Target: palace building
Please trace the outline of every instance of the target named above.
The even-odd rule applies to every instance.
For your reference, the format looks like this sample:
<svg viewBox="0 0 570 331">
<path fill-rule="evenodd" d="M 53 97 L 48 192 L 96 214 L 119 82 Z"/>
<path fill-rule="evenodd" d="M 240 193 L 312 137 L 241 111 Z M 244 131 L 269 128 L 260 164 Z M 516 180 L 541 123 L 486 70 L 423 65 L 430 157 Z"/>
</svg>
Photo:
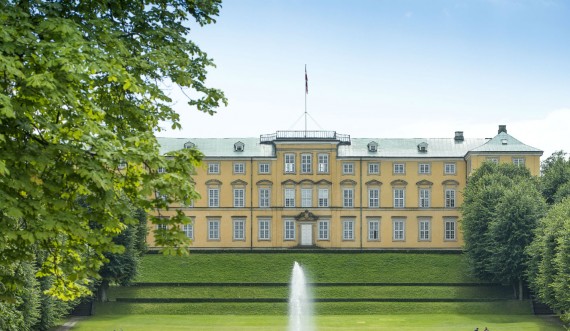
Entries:
<svg viewBox="0 0 570 331">
<path fill-rule="evenodd" d="M 355 138 L 332 131 L 280 131 L 255 138 L 158 138 L 162 153 L 185 148 L 198 148 L 204 155 L 203 166 L 197 169 L 193 177 L 197 190 L 202 197 L 190 206 L 173 206 L 160 214 L 164 216 L 179 209 L 194 220 L 182 228 L 192 240 L 191 249 L 279 249 L 308 247 L 362 250 L 397 249 L 461 249 L 463 244 L 461 230 L 461 214 L 462 194 L 469 174 L 484 162 L 511 163 L 529 168 L 532 175 L 539 175 L 541 150 L 524 144 L 507 133 L 506 126 L 501 125 L 496 136 L 492 138 L 466 138 L 460 130 L 446 138 Z M 153 233 L 149 232 L 147 240 L 150 247 L 155 248 Z"/>
</svg>

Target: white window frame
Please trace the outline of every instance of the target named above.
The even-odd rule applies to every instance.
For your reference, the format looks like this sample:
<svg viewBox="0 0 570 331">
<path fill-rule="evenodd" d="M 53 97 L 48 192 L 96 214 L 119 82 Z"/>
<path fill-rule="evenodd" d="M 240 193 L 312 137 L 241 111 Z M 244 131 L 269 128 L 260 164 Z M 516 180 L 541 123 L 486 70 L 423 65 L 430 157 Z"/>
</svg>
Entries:
<svg viewBox="0 0 570 331">
<path fill-rule="evenodd" d="M 262 208 L 269 208 L 271 203 L 270 204 L 271 198 L 271 189 L 269 188 L 259 188 L 259 207 Z"/>
<path fill-rule="evenodd" d="M 207 221 L 208 225 L 208 240 L 220 240 L 220 220 L 216 219 L 217 220 L 209 220 Z"/>
<path fill-rule="evenodd" d="M 421 208 L 430 208 L 431 206 L 431 190 L 428 188 L 419 188 L 419 198 L 418 207 Z"/>
<path fill-rule="evenodd" d="M 368 241 L 380 241 L 380 219 L 378 218 L 368 219 Z"/>
<path fill-rule="evenodd" d="M 193 221 L 192 222 L 188 224 L 184 224 L 182 227 L 182 230 L 185 234 L 187 238 L 192 239 L 194 238 L 194 234 Z"/>
<path fill-rule="evenodd" d="M 305 208 L 309 208 L 312 207 L 313 193 L 313 189 L 311 188 L 301 188 L 301 207 Z"/>
<path fill-rule="evenodd" d="M 285 188 L 284 191 L 284 207 L 288 208 L 292 208 L 296 207 L 296 203 L 295 198 L 296 191 L 295 188 Z"/>
<path fill-rule="evenodd" d="M 372 175 L 376 174 L 380 174 L 380 163 L 376 162 L 369 162 L 368 165 L 368 174 Z"/>
<path fill-rule="evenodd" d="M 516 166 L 520 166 L 524 167 L 525 165 L 525 158 L 521 157 L 513 157 L 512 159 L 512 163 Z"/>
<path fill-rule="evenodd" d="M 456 189 L 452 188 L 447 188 L 444 190 L 445 198 L 445 208 L 456 208 L 457 204 L 456 203 Z"/>
<path fill-rule="evenodd" d="M 353 220 L 343 220 L 342 223 L 343 225 L 342 240 L 346 241 L 347 240 L 354 240 L 354 225 L 355 221 Z"/>
<path fill-rule="evenodd" d="M 261 174 L 270 174 L 270 164 L 265 162 L 258 164 L 258 173 Z"/>
<path fill-rule="evenodd" d="M 164 167 L 160 167 L 157 169 L 157 173 L 161 174 L 166 173 L 166 168 Z"/>
<path fill-rule="evenodd" d="M 457 239 L 457 219 L 453 218 L 444 218 L 444 241 L 456 241 Z"/>
<path fill-rule="evenodd" d="M 354 174 L 354 163 L 352 162 L 343 162 L 342 165 L 343 174 L 348 175 L 350 175 Z"/>
<path fill-rule="evenodd" d="M 312 154 L 302 153 L 301 156 L 301 173 L 306 174 L 308 174 L 312 173 Z"/>
<path fill-rule="evenodd" d="M 405 208 L 405 188 L 393 188 L 393 208 Z"/>
<path fill-rule="evenodd" d="M 343 188 L 342 193 L 343 191 L 343 207 L 346 208 L 350 208 L 354 207 L 354 189 L 352 188 Z"/>
<path fill-rule="evenodd" d="M 234 204 L 233 202 L 234 208 L 244 208 L 245 206 L 245 189 L 243 188 L 234 188 L 233 191 L 233 198 Z"/>
<path fill-rule="evenodd" d="M 330 221 L 328 220 L 319 220 L 318 223 L 318 240 L 329 240 L 330 236 L 329 234 L 330 232 Z"/>
<path fill-rule="evenodd" d="M 445 163 L 444 166 L 444 174 L 447 175 L 455 175 L 456 173 L 456 164 L 454 163 Z"/>
<path fill-rule="evenodd" d="M 245 241 L 246 239 L 246 219 L 244 218 L 236 218 L 232 220 L 233 226 L 232 228 L 233 238 L 234 241 Z"/>
<path fill-rule="evenodd" d="M 405 163 L 394 163 L 393 166 L 393 174 L 405 174 Z"/>
<path fill-rule="evenodd" d="M 431 239 L 431 220 L 428 218 L 420 218 L 418 222 L 418 240 L 421 241 L 430 241 Z"/>
<path fill-rule="evenodd" d="M 156 230 L 168 230 L 168 225 L 163 223 L 159 224 L 156 224 Z"/>
<path fill-rule="evenodd" d="M 491 162 L 495 164 L 499 164 L 499 158 L 495 157 L 488 157 L 487 159 L 486 157 L 486 162 Z"/>
<path fill-rule="evenodd" d="M 318 154 L 318 173 L 329 173 L 329 154 Z"/>
<path fill-rule="evenodd" d="M 285 219 L 284 222 L 284 240 L 295 240 L 296 238 L 296 227 L 295 220 L 293 219 Z"/>
<path fill-rule="evenodd" d="M 208 165 L 208 174 L 220 174 L 220 163 L 218 162 L 209 162 Z"/>
<path fill-rule="evenodd" d="M 318 191 L 318 207 L 322 207 L 321 208 L 325 207 L 329 207 L 329 189 L 327 188 L 319 188 Z"/>
<path fill-rule="evenodd" d="M 270 240 L 271 238 L 271 220 L 266 218 L 260 218 L 262 219 L 258 219 L 258 240 L 263 241 Z"/>
<path fill-rule="evenodd" d="M 395 218 L 392 220 L 392 224 L 393 232 L 392 230 L 393 237 L 393 241 L 405 241 L 405 219 L 399 218 Z"/>
<path fill-rule="evenodd" d="M 295 160 L 295 154 L 293 153 L 287 153 L 285 154 L 284 155 L 284 172 L 287 173 L 291 174 L 295 173 L 295 167 L 296 169 Z"/>
<path fill-rule="evenodd" d="M 213 208 L 219 208 L 220 206 L 220 189 L 218 188 L 208 188 L 208 207 Z"/>
<path fill-rule="evenodd" d="M 234 174 L 244 174 L 246 173 L 245 168 L 245 163 L 243 162 L 236 162 L 233 164 L 233 168 Z"/>
<path fill-rule="evenodd" d="M 368 191 L 368 207 L 371 208 L 379 208 L 380 206 L 380 189 L 378 188 L 369 188 Z"/>
<path fill-rule="evenodd" d="M 419 163 L 418 168 L 418 173 L 421 174 L 430 174 L 431 172 L 431 167 L 430 163 Z"/>
</svg>

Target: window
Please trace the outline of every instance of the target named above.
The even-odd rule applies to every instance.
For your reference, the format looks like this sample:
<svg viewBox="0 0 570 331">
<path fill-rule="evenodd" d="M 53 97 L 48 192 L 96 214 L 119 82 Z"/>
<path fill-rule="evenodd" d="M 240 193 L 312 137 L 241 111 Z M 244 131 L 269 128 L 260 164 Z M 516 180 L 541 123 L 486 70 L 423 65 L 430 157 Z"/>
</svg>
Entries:
<svg viewBox="0 0 570 331">
<path fill-rule="evenodd" d="M 455 203 L 455 189 L 445 189 L 445 207 L 448 208 L 455 208 L 456 204 Z"/>
<path fill-rule="evenodd" d="M 262 208 L 269 208 L 270 206 L 270 189 L 268 188 L 260 188 L 259 191 L 259 207 Z"/>
<path fill-rule="evenodd" d="M 285 159 L 285 173 L 295 173 L 295 154 L 286 154 L 284 155 Z"/>
<path fill-rule="evenodd" d="M 371 241 L 377 241 L 380 239 L 379 235 L 380 227 L 380 223 L 379 219 L 372 219 L 368 221 L 368 240 Z"/>
<path fill-rule="evenodd" d="M 158 190 L 156 191 L 155 192 L 155 196 L 157 199 L 161 199 L 165 201 L 169 198 L 168 197 L 166 194 L 161 194 Z"/>
<path fill-rule="evenodd" d="M 125 169 L 127 166 L 127 162 L 123 160 L 121 160 L 118 165 L 118 169 L 121 170 Z"/>
<path fill-rule="evenodd" d="M 370 141 L 372 142 L 368 143 L 367 148 L 368 146 L 368 151 L 371 152 L 377 152 L 378 148 L 378 143 L 374 141 Z"/>
<path fill-rule="evenodd" d="M 394 208 L 404 208 L 405 206 L 405 189 L 401 188 L 394 188 L 393 190 L 394 204 Z"/>
<path fill-rule="evenodd" d="M 321 173 L 328 173 L 329 171 L 329 155 L 327 154 L 319 154 L 318 157 L 318 172 Z"/>
<path fill-rule="evenodd" d="M 260 219 L 258 222 L 259 227 L 258 230 L 258 236 L 259 240 L 270 240 L 270 220 L 268 219 Z"/>
<path fill-rule="evenodd" d="M 379 174 L 380 172 L 380 164 L 376 162 L 372 163 L 368 163 L 368 174 Z"/>
<path fill-rule="evenodd" d="M 219 207 L 219 189 L 217 188 L 211 188 L 209 189 L 208 190 L 208 206 L 211 207 Z"/>
<path fill-rule="evenodd" d="M 445 232 L 444 236 L 444 240 L 456 240 L 456 220 L 453 218 L 445 218 L 444 221 Z"/>
<path fill-rule="evenodd" d="M 295 189 L 293 188 L 286 188 L 285 191 L 285 207 L 295 207 Z"/>
<path fill-rule="evenodd" d="M 166 168 L 164 167 L 160 167 L 157 169 L 157 173 L 162 174 L 162 173 L 166 173 Z"/>
<path fill-rule="evenodd" d="M 285 225 L 284 223 L 285 228 L 284 239 L 287 240 L 295 240 L 295 221 L 293 220 L 285 220 Z"/>
<path fill-rule="evenodd" d="M 219 174 L 220 172 L 220 164 L 216 162 L 210 162 L 212 163 L 208 163 L 208 174 Z"/>
<path fill-rule="evenodd" d="M 396 174 L 405 174 L 405 164 L 403 163 L 394 163 L 393 166 L 393 173 Z"/>
<path fill-rule="evenodd" d="M 209 220 L 208 223 L 208 240 L 219 240 L 220 238 L 220 221 L 218 220 Z"/>
<path fill-rule="evenodd" d="M 157 224 L 156 226 L 156 230 L 167 230 L 168 228 L 167 224 Z"/>
<path fill-rule="evenodd" d="M 234 207 L 238 208 L 242 208 L 245 207 L 245 189 L 241 188 L 238 188 L 233 190 L 234 202 Z"/>
<path fill-rule="evenodd" d="M 185 224 L 182 229 L 187 238 L 192 239 L 193 239 L 193 224 Z"/>
<path fill-rule="evenodd" d="M 234 144 L 234 151 L 237 152 L 243 152 L 244 150 L 244 146 L 245 146 L 243 142 L 239 141 Z"/>
<path fill-rule="evenodd" d="M 343 223 L 343 240 L 354 240 L 354 221 L 352 220 L 344 220 Z"/>
<path fill-rule="evenodd" d="M 452 175 L 456 173 L 456 164 L 454 163 L 445 163 L 444 168 L 444 174 L 448 175 Z"/>
<path fill-rule="evenodd" d="M 379 198 L 380 191 L 378 188 L 368 189 L 369 203 L 369 208 L 378 208 L 380 199 Z"/>
<path fill-rule="evenodd" d="M 499 159 L 494 157 L 490 157 L 485 160 L 488 162 L 493 162 L 491 163 L 497 164 L 499 163 Z"/>
<path fill-rule="evenodd" d="M 321 188 L 319 189 L 318 190 L 318 207 L 328 207 L 329 205 L 329 190 L 326 188 Z"/>
<path fill-rule="evenodd" d="M 393 219 L 393 240 L 396 241 L 401 241 L 405 240 L 405 220 L 403 219 Z"/>
<path fill-rule="evenodd" d="M 343 189 L 343 207 L 348 208 L 353 207 L 354 203 L 354 190 L 351 188 L 347 188 Z"/>
<path fill-rule="evenodd" d="M 312 207 L 312 189 L 310 188 L 302 188 L 301 191 L 301 199 L 302 197 L 301 203 L 301 207 Z"/>
<path fill-rule="evenodd" d="M 310 154 L 301 154 L 301 173 L 312 173 L 312 155 Z"/>
<path fill-rule="evenodd" d="M 420 163 L 419 166 L 419 174 L 430 174 L 430 164 L 428 163 Z"/>
<path fill-rule="evenodd" d="M 234 174 L 245 174 L 245 164 L 241 162 L 235 162 L 233 166 L 234 170 Z"/>
<path fill-rule="evenodd" d="M 329 240 L 329 221 L 327 220 L 322 220 L 318 222 L 318 239 L 321 240 Z"/>
<path fill-rule="evenodd" d="M 513 158 L 512 160 L 514 165 L 519 166 L 525 166 L 525 159 L 523 158 Z"/>
<path fill-rule="evenodd" d="M 237 218 L 233 220 L 233 240 L 240 241 L 246 240 L 245 239 L 245 219 L 241 218 Z"/>
<path fill-rule="evenodd" d="M 430 240 L 430 220 L 428 219 L 420 219 L 419 222 L 419 240 L 422 241 L 426 241 Z"/>
<path fill-rule="evenodd" d="M 424 188 L 420 188 L 419 191 L 419 207 L 422 208 L 429 208 L 430 206 L 430 189 Z"/>
<path fill-rule="evenodd" d="M 269 163 L 259 163 L 259 167 L 258 170 L 259 174 L 269 174 L 270 172 L 270 167 Z"/>
<path fill-rule="evenodd" d="M 343 174 L 354 174 L 354 164 L 351 162 L 344 162 L 343 165 Z"/>
</svg>

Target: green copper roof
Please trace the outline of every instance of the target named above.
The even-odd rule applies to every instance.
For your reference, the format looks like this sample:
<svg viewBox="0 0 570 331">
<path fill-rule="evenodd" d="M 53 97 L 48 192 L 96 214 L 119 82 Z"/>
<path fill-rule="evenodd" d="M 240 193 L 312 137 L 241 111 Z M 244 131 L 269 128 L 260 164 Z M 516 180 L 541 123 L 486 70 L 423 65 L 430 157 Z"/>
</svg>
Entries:
<svg viewBox="0 0 570 331">
<path fill-rule="evenodd" d="M 347 138 L 351 141 L 338 144 L 338 156 L 347 158 L 362 157 L 403 158 L 461 158 L 470 153 L 508 152 L 515 153 L 543 153 L 539 149 L 526 145 L 504 132 L 500 132 L 493 138 L 473 138 L 458 140 L 451 138 Z M 158 138 L 161 154 L 184 148 L 186 143 L 194 144 L 206 157 L 215 158 L 226 158 L 275 157 L 274 143 L 280 144 L 279 139 L 271 140 L 265 140 L 261 144 L 262 138 Z M 367 146 L 371 143 L 377 145 L 377 152 L 371 152 Z M 243 143 L 243 151 L 236 151 L 235 144 Z M 305 138 L 298 138 L 299 142 L 303 142 Z M 424 151 L 419 147 L 425 147 Z"/>
</svg>

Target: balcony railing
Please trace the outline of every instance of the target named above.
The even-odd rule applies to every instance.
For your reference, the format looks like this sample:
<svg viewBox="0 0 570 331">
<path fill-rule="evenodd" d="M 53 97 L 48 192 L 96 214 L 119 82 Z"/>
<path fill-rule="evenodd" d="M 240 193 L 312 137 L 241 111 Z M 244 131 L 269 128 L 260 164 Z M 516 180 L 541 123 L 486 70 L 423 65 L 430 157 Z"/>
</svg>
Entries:
<svg viewBox="0 0 570 331">
<path fill-rule="evenodd" d="M 342 144 L 350 144 L 350 135 L 343 134 L 339 134 L 334 131 L 277 131 L 276 133 L 263 135 L 260 136 L 260 143 L 270 143 L 274 141 L 300 141 L 304 140 L 315 141 L 338 141 Z"/>
</svg>

